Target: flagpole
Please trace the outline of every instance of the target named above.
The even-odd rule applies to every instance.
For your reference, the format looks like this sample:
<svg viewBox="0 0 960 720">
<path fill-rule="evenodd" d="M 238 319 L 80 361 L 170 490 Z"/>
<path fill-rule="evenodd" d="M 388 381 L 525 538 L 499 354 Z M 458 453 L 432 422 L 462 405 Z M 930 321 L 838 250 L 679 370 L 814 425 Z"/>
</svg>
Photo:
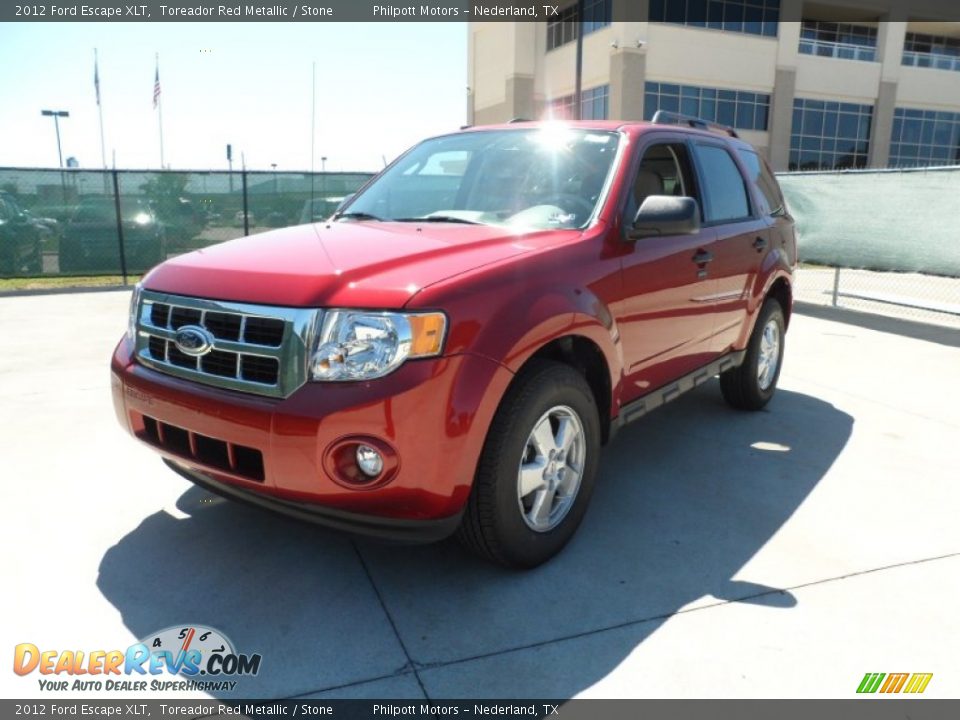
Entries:
<svg viewBox="0 0 960 720">
<path fill-rule="evenodd" d="M 315 122 L 316 100 L 316 82 L 315 77 L 316 63 L 314 59 L 312 66 L 312 89 L 311 112 L 311 153 L 310 162 L 311 192 L 310 213 L 311 223 L 313 220 L 314 210 L 314 185 L 315 177 L 314 173 L 315 165 Z"/>
<path fill-rule="evenodd" d="M 159 91 L 159 53 L 156 53 L 156 60 L 155 87 L 155 97 L 158 113 L 160 152 L 160 166 L 162 170 L 165 166 L 164 155 L 163 130 L 162 117 L 162 97 Z"/>
<path fill-rule="evenodd" d="M 96 48 L 94 49 L 95 57 L 95 75 L 96 95 L 98 110 L 101 146 L 101 156 L 104 169 L 107 169 L 105 150 L 105 141 L 103 116 L 98 67 L 98 52 Z"/>
</svg>

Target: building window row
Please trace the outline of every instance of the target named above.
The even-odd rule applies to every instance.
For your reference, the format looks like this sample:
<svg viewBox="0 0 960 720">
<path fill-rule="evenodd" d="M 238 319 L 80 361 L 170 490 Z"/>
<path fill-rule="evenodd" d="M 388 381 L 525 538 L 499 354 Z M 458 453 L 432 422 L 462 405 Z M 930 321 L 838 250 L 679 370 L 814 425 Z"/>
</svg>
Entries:
<svg viewBox="0 0 960 720">
<path fill-rule="evenodd" d="M 777 37 L 780 9 L 780 0 L 650 0 L 649 21 L 663 22 L 771 37 Z"/>
<path fill-rule="evenodd" d="M 802 20 L 799 53 L 827 57 L 875 62 L 877 43 L 877 28 L 863 25 L 807 20 Z"/>
<path fill-rule="evenodd" d="M 947 37 L 907 32 L 902 63 L 909 66 L 960 71 L 960 39 Z"/>
<path fill-rule="evenodd" d="M 797 98 L 794 102 L 789 165 L 789 170 L 824 170 L 867 167 L 873 107 L 869 105 L 814 100 Z"/>
<path fill-rule="evenodd" d="M 576 3 L 562 9 L 556 19 L 551 19 L 547 24 L 547 51 L 551 50 L 576 40 L 580 26 L 578 11 L 578 6 Z M 612 20 L 612 0 L 585 0 L 584 5 L 583 31 L 586 35 L 609 25 Z"/>
<path fill-rule="evenodd" d="M 658 110 L 676 112 L 744 130 L 767 130 L 769 121 L 770 95 L 752 92 L 652 82 L 646 82 L 645 87 L 644 118 L 649 121 Z"/>
<path fill-rule="evenodd" d="M 603 120 L 609 117 L 609 85 L 603 85 L 581 91 L 581 120 Z M 548 110 L 547 114 L 550 119 L 563 119 L 568 120 L 574 118 L 575 98 L 572 94 L 551 100 L 548 104 Z"/>
<path fill-rule="evenodd" d="M 954 164 L 960 164 L 960 113 L 901 108 L 895 108 L 894 119 L 891 140 L 889 164 L 894 167 L 909 167 Z"/>
</svg>

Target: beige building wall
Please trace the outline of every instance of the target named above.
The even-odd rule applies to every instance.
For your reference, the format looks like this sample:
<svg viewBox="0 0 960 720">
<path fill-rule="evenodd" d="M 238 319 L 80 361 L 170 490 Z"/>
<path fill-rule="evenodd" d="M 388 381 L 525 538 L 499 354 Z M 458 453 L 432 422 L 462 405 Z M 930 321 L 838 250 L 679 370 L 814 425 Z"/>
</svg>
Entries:
<svg viewBox="0 0 960 720">
<path fill-rule="evenodd" d="M 765 151 L 776 169 L 785 169 L 788 160 L 794 98 L 804 98 L 874 105 L 870 165 L 881 166 L 887 164 L 894 109 L 898 107 L 960 111 L 960 73 L 903 66 L 901 62 L 907 30 L 960 36 L 960 23 L 906 23 L 906 9 L 893 7 L 878 26 L 877 62 L 869 62 L 818 57 L 799 53 L 800 22 L 780 22 L 777 38 L 659 23 L 615 22 L 584 37 L 582 83 L 583 90 L 609 84 L 610 119 L 636 120 L 643 119 L 644 85 L 649 81 L 759 92 L 772 95 L 768 132 L 742 131 L 743 138 Z M 539 118 L 549 100 L 574 94 L 576 43 L 572 42 L 547 52 L 545 23 L 469 23 L 469 85 L 468 115 L 470 124 L 501 122 L 517 117 Z M 798 0 L 782 0 L 783 11 L 799 14 Z"/>
</svg>

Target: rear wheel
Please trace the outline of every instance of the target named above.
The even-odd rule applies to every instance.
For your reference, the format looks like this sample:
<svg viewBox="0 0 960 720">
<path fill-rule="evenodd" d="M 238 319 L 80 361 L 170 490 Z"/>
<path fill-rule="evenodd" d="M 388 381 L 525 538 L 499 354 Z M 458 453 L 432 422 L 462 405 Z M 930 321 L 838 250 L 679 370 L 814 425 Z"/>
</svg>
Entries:
<svg viewBox="0 0 960 720">
<path fill-rule="evenodd" d="M 785 322 L 782 308 L 777 300 L 769 297 L 762 306 L 747 348 L 743 364 L 720 375 L 720 384 L 723 397 L 733 407 L 746 410 L 760 410 L 767 404 L 775 392 L 783 358 Z"/>
<path fill-rule="evenodd" d="M 480 460 L 474 484 L 458 536 L 465 545 L 485 558 L 509 567 L 529 568 L 541 564 L 559 552 L 573 535 L 585 514 L 597 472 L 601 434 L 597 405 L 589 386 L 580 374 L 568 366 L 557 362 L 533 361 L 515 380 L 494 418 Z"/>
</svg>

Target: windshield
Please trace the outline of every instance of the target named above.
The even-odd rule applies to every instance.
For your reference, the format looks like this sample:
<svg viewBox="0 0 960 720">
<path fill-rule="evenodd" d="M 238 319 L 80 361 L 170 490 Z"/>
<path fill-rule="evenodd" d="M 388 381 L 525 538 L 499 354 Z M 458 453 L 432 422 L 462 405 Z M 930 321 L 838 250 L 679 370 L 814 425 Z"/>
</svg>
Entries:
<svg viewBox="0 0 960 720">
<path fill-rule="evenodd" d="M 612 166 L 620 136 L 612 132 L 570 129 L 564 126 L 548 126 L 540 128 L 462 133 L 424 141 L 405 155 L 348 205 L 338 216 L 345 219 L 457 222 L 504 225 L 538 229 L 583 227 L 589 220 L 599 200 Z"/>
</svg>

